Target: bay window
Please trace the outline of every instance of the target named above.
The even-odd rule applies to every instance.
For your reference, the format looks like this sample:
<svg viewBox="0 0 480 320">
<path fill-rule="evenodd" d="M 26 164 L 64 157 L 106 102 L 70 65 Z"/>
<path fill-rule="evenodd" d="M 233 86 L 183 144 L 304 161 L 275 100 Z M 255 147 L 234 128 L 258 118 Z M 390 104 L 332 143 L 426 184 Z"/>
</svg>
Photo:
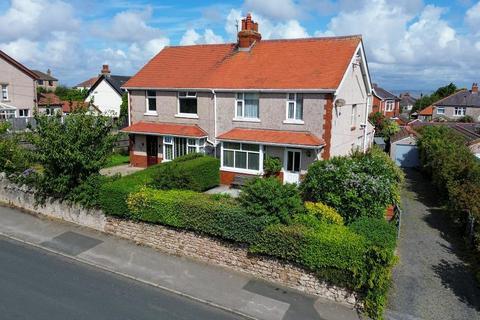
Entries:
<svg viewBox="0 0 480 320">
<path fill-rule="evenodd" d="M 181 156 L 192 153 L 205 153 L 205 148 L 206 138 L 191 138 L 181 137 L 163 136 L 163 159 L 169 161 Z"/>
<path fill-rule="evenodd" d="M 237 93 L 236 98 L 236 115 L 235 113 L 236 118 L 245 119 L 259 119 L 259 93 Z"/>
<path fill-rule="evenodd" d="M 223 142 L 222 147 L 223 167 L 248 170 L 259 171 L 260 169 L 260 146 L 255 144 L 251 144 L 231 142 Z"/>
<path fill-rule="evenodd" d="M 179 97 L 179 114 L 192 114 L 196 115 L 197 113 L 197 93 L 195 92 L 179 92 L 178 99 Z"/>
<path fill-rule="evenodd" d="M 294 93 L 291 93 L 287 94 L 287 120 L 302 121 L 303 119 L 303 95 L 301 94 Z"/>
</svg>

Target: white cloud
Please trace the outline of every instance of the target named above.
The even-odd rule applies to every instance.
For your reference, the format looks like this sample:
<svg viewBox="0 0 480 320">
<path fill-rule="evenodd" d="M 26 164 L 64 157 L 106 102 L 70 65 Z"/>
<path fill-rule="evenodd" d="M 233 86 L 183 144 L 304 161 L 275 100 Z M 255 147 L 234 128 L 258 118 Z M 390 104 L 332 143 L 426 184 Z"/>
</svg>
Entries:
<svg viewBox="0 0 480 320">
<path fill-rule="evenodd" d="M 476 33 L 480 32 L 479 31 L 480 19 L 480 1 L 477 3 L 469 9 L 467 11 L 465 17 L 465 22 L 470 26 L 472 31 Z"/>
<path fill-rule="evenodd" d="M 297 3 L 292 0 L 264 0 L 260 1 L 254 0 L 245 0 L 243 7 L 246 11 L 250 11 L 255 12 L 263 16 L 273 19 L 289 20 L 300 17 L 302 12 L 300 8 Z"/>
<path fill-rule="evenodd" d="M 182 37 L 180 41 L 180 45 L 184 45 L 205 44 L 210 44 L 223 43 L 224 41 L 223 37 L 214 33 L 213 29 L 205 29 L 203 35 L 199 34 L 195 29 L 188 29 Z"/>
</svg>

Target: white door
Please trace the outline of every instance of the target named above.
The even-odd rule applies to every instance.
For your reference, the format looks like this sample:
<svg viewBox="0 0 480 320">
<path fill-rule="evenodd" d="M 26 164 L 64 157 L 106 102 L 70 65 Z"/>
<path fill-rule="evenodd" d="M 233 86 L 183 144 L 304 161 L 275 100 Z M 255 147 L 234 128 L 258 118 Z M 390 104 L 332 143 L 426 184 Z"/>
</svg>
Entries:
<svg viewBox="0 0 480 320">
<path fill-rule="evenodd" d="M 300 172 L 301 150 L 295 150 L 287 149 L 286 151 L 284 165 L 284 183 L 294 183 L 298 184 L 300 180 Z"/>
</svg>

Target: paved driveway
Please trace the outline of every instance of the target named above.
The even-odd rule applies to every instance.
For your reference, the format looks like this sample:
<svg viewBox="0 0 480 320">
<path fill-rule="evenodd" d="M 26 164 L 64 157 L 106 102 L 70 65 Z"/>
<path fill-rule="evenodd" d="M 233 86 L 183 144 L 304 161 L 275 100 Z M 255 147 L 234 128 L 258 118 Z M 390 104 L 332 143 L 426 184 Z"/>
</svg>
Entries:
<svg viewBox="0 0 480 320">
<path fill-rule="evenodd" d="M 394 286 L 390 292 L 389 303 L 387 314 L 387 319 L 433 319 L 437 320 L 448 319 L 480 319 L 480 289 L 473 276 L 469 271 L 467 263 L 464 258 L 466 251 L 459 231 L 451 223 L 446 215 L 438 206 L 438 194 L 420 173 L 410 170 L 407 174 L 407 182 L 406 189 L 403 193 L 402 202 L 404 213 L 402 221 L 402 227 L 398 250 L 400 261 L 394 271 Z"/>
</svg>

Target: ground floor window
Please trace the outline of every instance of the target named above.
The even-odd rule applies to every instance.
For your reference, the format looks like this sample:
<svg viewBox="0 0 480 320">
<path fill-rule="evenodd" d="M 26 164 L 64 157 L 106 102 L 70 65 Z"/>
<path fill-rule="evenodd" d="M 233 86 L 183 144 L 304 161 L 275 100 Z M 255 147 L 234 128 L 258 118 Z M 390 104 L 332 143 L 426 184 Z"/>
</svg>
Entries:
<svg viewBox="0 0 480 320">
<path fill-rule="evenodd" d="M 163 149 L 164 160 L 172 160 L 178 157 L 191 153 L 204 153 L 205 149 L 206 138 L 192 138 L 180 137 L 164 136 L 163 141 Z"/>
<path fill-rule="evenodd" d="M 19 109 L 19 117 L 29 117 L 29 109 Z"/>
<path fill-rule="evenodd" d="M 0 119 L 8 119 L 15 118 L 15 110 L 0 110 Z"/>
<path fill-rule="evenodd" d="M 454 110 L 454 115 L 457 116 L 465 116 L 466 112 L 466 107 L 455 107 Z"/>
<path fill-rule="evenodd" d="M 244 169 L 258 171 L 260 170 L 260 146 L 255 144 L 250 144 L 230 142 L 223 142 L 222 145 L 223 166 L 226 167 L 238 169 Z"/>
</svg>

